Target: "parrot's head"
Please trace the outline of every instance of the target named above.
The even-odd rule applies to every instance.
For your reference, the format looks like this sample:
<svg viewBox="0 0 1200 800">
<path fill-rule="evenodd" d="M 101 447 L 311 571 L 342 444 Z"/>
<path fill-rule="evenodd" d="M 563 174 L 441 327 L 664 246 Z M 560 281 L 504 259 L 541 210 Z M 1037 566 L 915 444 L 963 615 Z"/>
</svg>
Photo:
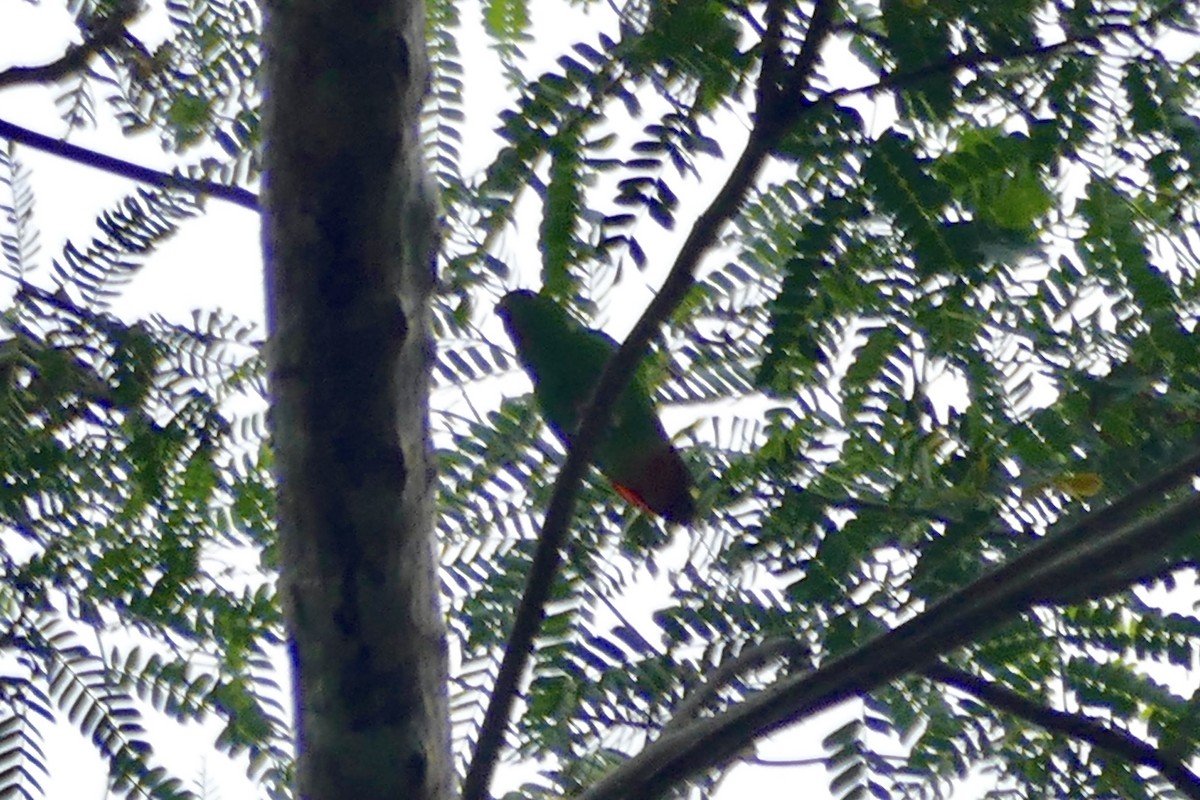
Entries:
<svg viewBox="0 0 1200 800">
<path fill-rule="evenodd" d="M 539 340 L 545 342 L 554 335 L 554 331 L 562 331 L 569 320 L 566 314 L 553 300 L 532 291 L 523 289 L 509 292 L 500 299 L 495 308 L 496 313 L 502 320 L 510 337 L 520 352 L 524 352 L 527 346 Z"/>
</svg>

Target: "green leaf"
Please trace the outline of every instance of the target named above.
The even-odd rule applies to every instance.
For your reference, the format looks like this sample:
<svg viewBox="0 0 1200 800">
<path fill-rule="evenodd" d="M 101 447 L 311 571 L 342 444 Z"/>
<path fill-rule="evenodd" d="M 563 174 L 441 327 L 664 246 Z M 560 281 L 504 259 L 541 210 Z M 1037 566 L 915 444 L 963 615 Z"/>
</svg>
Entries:
<svg viewBox="0 0 1200 800">
<path fill-rule="evenodd" d="M 486 32 L 499 41 L 515 42 L 527 37 L 530 25 L 529 10 L 527 0 L 488 0 L 484 8 L 484 23 Z"/>
</svg>

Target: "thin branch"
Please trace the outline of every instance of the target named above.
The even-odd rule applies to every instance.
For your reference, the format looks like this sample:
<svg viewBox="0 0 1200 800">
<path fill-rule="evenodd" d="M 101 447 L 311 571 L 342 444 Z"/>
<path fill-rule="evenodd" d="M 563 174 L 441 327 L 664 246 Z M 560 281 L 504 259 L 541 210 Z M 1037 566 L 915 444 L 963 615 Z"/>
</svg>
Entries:
<svg viewBox="0 0 1200 800">
<path fill-rule="evenodd" d="M 743 756 L 738 762 L 765 767 L 781 767 L 788 768 L 818 766 L 824 766 L 828 764 L 829 756 L 820 756 L 792 759 L 769 759 L 756 756 Z M 901 763 L 907 762 L 907 758 L 903 755 L 874 753 L 872 757 L 886 761 Z"/>
<path fill-rule="evenodd" d="M 799 52 L 791 65 L 784 69 L 780 96 L 774 98 L 772 112 L 779 117 L 784 127 L 791 125 L 807 110 L 808 104 L 801 101 L 803 93 L 808 89 L 819 59 L 821 49 L 832 32 L 835 22 L 837 4 L 826 0 L 816 0 L 806 34 Z M 786 96 L 790 92 L 793 97 Z"/>
<path fill-rule="evenodd" d="M 768 157 L 786 129 L 783 112 L 776 110 L 777 102 L 770 108 L 759 108 L 747 145 L 716 198 L 695 222 L 661 288 L 627 338 L 605 367 L 556 483 L 516 615 L 463 788 L 463 800 L 485 800 L 521 680 L 527 668 L 534 641 L 543 619 L 546 605 L 559 565 L 580 484 L 601 434 L 608 425 L 614 401 L 624 389 L 654 334 L 682 301 L 694 281 L 696 267 L 715 242 L 722 227 L 736 214 Z M 833 17 L 834 0 L 817 0 L 802 51 L 788 74 L 795 80 L 808 80 Z M 786 87 L 794 93 L 801 91 L 800 85 Z"/>
<path fill-rule="evenodd" d="M 786 22 L 787 7 L 783 0 L 768 0 L 765 12 L 766 27 L 762 35 L 763 53 L 757 88 L 757 104 L 760 109 L 772 107 L 778 100 L 785 74 L 785 67 L 782 49 L 783 39 L 783 28 Z"/>
<path fill-rule="evenodd" d="M 1112 505 L 1050 535 L 1013 560 L 943 598 L 916 617 L 813 672 L 783 681 L 714 717 L 701 719 L 675 734 L 662 737 L 583 794 L 580 800 L 614 800 L 631 797 L 654 797 L 683 778 L 732 756 L 752 741 L 832 705 L 924 668 L 939 656 L 981 636 L 1031 608 L 1043 598 L 1055 596 L 1111 567 L 1147 552 L 1162 553 L 1195 535 L 1200 524 L 1200 494 L 1193 492 L 1156 514 L 1133 514 L 1134 506 L 1145 510 L 1147 496 L 1155 489 L 1173 490 L 1189 482 L 1200 464 L 1198 451 Z M 1136 518 L 1127 524 L 1118 524 L 1132 515 Z"/>
<path fill-rule="evenodd" d="M 188 191 L 200 196 L 209 196 L 228 201 L 251 210 L 259 211 L 259 202 L 256 194 L 244 188 L 157 170 L 91 150 L 29 130 L 4 120 L 0 119 L 0 138 L 7 139 L 68 160 L 142 183 L 162 188 Z"/>
<path fill-rule="evenodd" d="M 663 726 L 662 733 L 666 734 L 679 730 L 694 721 L 701 710 L 711 702 L 720 690 L 745 673 L 762 668 L 769 662 L 782 657 L 797 657 L 808 652 L 808 646 L 790 637 L 775 637 L 744 648 L 737 656 L 729 660 L 712 673 L 705 682 L 679 704 L 670 720 Z"/>
<path fill-rule="evenodd" d="M 809 108 L 827 106 L 845 98 L 858 96 L 871 97 L 884 91 L 904 88 L 932 77 L 954 73 L 960 70 L 992 66 L 1003 66 L 1012 61 L 1023 58 L 1039 59 L 1084 45 L 1097 45 L 1107 37 L 1133 33 L 1153 27 L 1162 22 L 1184 4 L 1184 0 L 1162 7 L 1158 12 L 1135 24 L 1121 23 L 1106 23 L 1067 37 L 1055 44 L 1013 48 L 999 52 L 990 52 L 979 50 L 968 50 L 954 55 L 943 61 L 912 70 L 891 72 L 880 76 L 875 82 L 858 86 L 832 90 L 809 102 Z"/>
<path fill-rule="evenodd" d="M 115 45 L 123 39 L 127 32 L 126 25 L 137 13 L 139 4 L 135 2 L 120 4 L 112 15 L 99 21 L 90 31 L 82 43 L 69 45 L 64 54 L 53 62 L 36 66 L 15 66 L 0 72 L 0 89 L 18 85 L 53 83 L 84 68 L 94 55 Z"/>
<path fill-rule="evenodd" d="M 1003 711 L 1033 723 L 1041 728 L 1081 740 L 1129 762 L 1145 765 L 1158 771 L 1182 793 L 1193 800 L 1200 800 L 1200 779 L 1179 760 L 1167 757 L 1157 749 L 1126 732 L 1113 729 L 1090 717 L 1049 708 L 1028 699 L 1008 688 L 961 670 L 939 664 L 925 669 L 924 674 L 934 681 L 959 689 Z"/>
</svg>

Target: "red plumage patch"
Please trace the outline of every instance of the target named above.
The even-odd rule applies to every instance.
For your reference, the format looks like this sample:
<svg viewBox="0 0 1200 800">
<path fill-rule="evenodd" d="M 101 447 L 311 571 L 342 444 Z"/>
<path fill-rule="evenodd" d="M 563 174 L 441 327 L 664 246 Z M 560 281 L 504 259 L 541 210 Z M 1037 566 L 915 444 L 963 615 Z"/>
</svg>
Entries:
<svg viewBox="0 0 1200 800">
<path fill-rule="evenodd" d="M 645 511 L 661 516 L 668 521 L 690 526 L 695 514 L 695 505 L 690 493 L 691 477 L 679 453 L 670 445 L 654 455 L 644 467 L 640 476 L 635 482 L 637 488 L 611 482 L 617 493 L 633 505 Z"/>
<path fill-rule="evenodd" d="M 613 489 L 623 498 L 631 504 L 649 513 L 655 513 L 637 493 L 632 489 L 616 483 L 612 483 Z"/>
</svg>

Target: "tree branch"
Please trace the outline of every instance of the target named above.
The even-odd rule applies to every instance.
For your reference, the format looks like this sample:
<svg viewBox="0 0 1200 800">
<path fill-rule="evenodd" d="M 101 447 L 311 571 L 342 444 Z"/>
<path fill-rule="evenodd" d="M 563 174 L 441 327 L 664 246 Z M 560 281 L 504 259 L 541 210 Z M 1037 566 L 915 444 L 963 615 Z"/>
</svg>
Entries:
<svg viewBox="0 0 1200 800">
<path fill-rule="evenodd" d="M 157 170 L 91 150 L 29 130 L 4 120 L 0 119 L 0 138 L 7 139 L 68 160 L 142 183 L 167 189 L 173 189 L 192 192 L 199 196 L 209 196 L 227 201 L 251 210 L 259 211 L 259 202 L 256 194 L 244 188 Z"/>
<path fill-rule="evenodd" d="M 789 637 L 775 637 L 747 647 L 736 656 L 720 666 L 699 686 L 679 703 L 673 715 L 663 727 L 663 735 L 682 729 L 695 720 L 701 710 L 712 701 L 720 690 L 745 673 L 756 670 L 777 659 L 789 659 L 806 654 L 809 650 L 805 644 Z"/>
<path fill-rule="evenodd" d="M 0 72 L 0 89 L 26 84 L 51 83 L 76 72 L 85 67 L 93 55 L 118 43 L 126 34 L 126 25 L 137 13 L 140 7 L 137 2 L 119 3 L 113 15 L 101 20 L 90 30 L 82 43 L 69 45 L 64 54 L 56 60 L 47 64 L 35 66 L 15 66 Z"/>
<path fill-rule="evenodd" d="M 1014 48 L 1000 52 L 969 50 L 954 55 L 944 61 L 909 71 L 897 71 L 881 75 L 876 82 L 859 86 L 832 90 L 809 102 L 811 107 L 827 106 L 848 97 L 859 96 L 871 97 L 886 90 L 902 90 L 907 86 L 929 78 L 962 70 L 991 66 L 1001 66 L 1020 58 L 1041 58 L 1084 45 L 1094 45 L 1109 36 L 1132 33 L 1153 27 L 1167 18 L 1183 4 L 1183 0 L 1161 8 L 1158 12 L 1135 24 L 1106 23 L 1073 36 L 1069 34 L 1063 41 L 1047 45 Z"/>
<path fill-rule="evenodd" d="M 752 741 L 811 714 L 910 673 L 927 668 L 933 659 L 990 631 L 1047 598 L 1055 597 L 1093 579 L 1094 574 L 1147 552 L 1163 552 L 1194 535 L 1200 526 L 1200 494 L 1192 493 L 1149 518 L 1132 513 L 1154 489 L 1173 489 L 1189 481 L 1200 464 L 1200 453 L 1194 453 L 1111 506 L 1049 536 L 1013 560 L 943 598 L 916 617 L 813 672 L 785 680 L 714 717 L 701 719 L 675 734 L 661 737 L 581 796 L 581 800 L 611 800 L 655 797 L 682 778 L 725 760 Z M 1132 514 L 1136 520 L 1122 524 Z"/>
<path fill-rule="evenodd" d="M 951 686 L 975 697 L 1005 712 L 1031 722 L 1047 730 L 1079 739 L 1129 762 L 1145 765 L 1156 770 L 1171 782 L 1180 792 L 1194 800 L 1200 800 L 1200 779 L 1179 760 L 1167 757 L 1158 750 L 1126 732 L 1110 728 L 1099 721 L 1082 714 L 1074 714 L 1049 708 L 1028 699 L 1008 688 L 961 670 L 939 664 L 927 668 L 923 674 L 936 682 Z"/>
<path fill-rule="evenodd" d="M 762 35 L 763 53 L 757 88 L 756 105 L 761 109 L 770 107 L 777 103 L 785 76 L 785 66 L 782 49 L 783 41 L 783 30 L 786 20 L 787 6 L 783 0 L 769 0 L 764 13 L 766 25 Z"/>
<path fill-rule="evenodd" d="M 700 261 L 715 242 L 722 226 L 736 214 L 761 168 L 786 129 L 786 114 L 778 110 L 778 102 L 757 110 L 755 124 L 745 148 L 716 198 L 695 222 L 664 283 L 627 338 L 607 364 L 585 413 L 555 486 L 511 632 L 463 788 L 463 800 L 485 800 L 514 703 L 531 654 L 534 639 L 541 626 L 546 603 L 559 565 L 580 484 L 600 436 L 609 423 L 613 404 L 627 384 L 655 332 L 684 299 Z M 817 0 L 800 55 L 788 73 L 792 81 L 806 81 L 813 69 L 833 18 L 835 0 Z M 785 87 L 794 92 L 802 91 L 798 82 Z"/>
<path fill-rule="evenodd" d="M 152 169 L 121 159 L 109 156 L 38 133 L 0 119 L 0 138 L 4 138 L 65 159 L 139 182 L 168 189 L 177 189 L 218 198 L 258 211 L 258 196 L 245 189 Z M 83 43 L 71 45 L 59 59 L 44 65 L 12 67 L 0 73 L 0 89 L 18 85 L 54 82 L 82 69 L 94 55 L 117 44 L 128 35 L 126 25 L 141 9 L 137 0 L 125 0 L 117 3 L 114 13 L 92 26 L 80 25 L 86 35 Z"/>
</svg>

